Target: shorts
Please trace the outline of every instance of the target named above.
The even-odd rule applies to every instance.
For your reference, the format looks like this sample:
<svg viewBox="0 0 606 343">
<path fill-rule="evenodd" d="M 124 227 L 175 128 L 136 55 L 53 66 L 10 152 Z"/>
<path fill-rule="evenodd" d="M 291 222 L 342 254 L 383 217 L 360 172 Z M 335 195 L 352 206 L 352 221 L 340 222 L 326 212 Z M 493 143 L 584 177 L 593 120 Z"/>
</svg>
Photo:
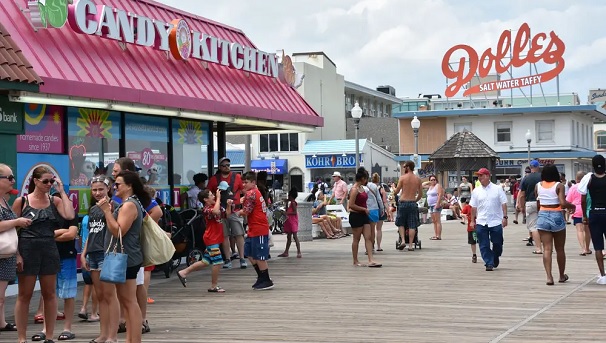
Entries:
<svg viewBox="0 0 606 343">
<path fill-rule="evenodd" d="M 225 238 L 229 237 L 244 236 L 245 232 L 243 224 L 244 220 L 242 217 L 234 213 L 233 213 L 229 215 L 229 217 L 222 220 L 223 223 L 224 235 Z"/>
<path fill-rule="evenodd" d="M 104 252 L 101 251 L 97 252 L 87 253 L 87 260 L 91 271 L 93 270 L 100 271 L 102 268 L 103 263 L 105 255 Z"/>
<path fill-rule="evenodd" d="M 562 211 L 556 211 L 542 210 L 538 213 L 536 226 L 537 230 L 553 232 L 558 232 L 566 228 L 566 223 L 563 216 Z"/>
<path fill-rule="evenodd" d="M 468 243 L 469 245 L 473 245 L 477 244 L 477 236 L 475 231 L 468 231 Z"/>
<path fill-rule="evenodd" d="M 141 265 L 135 265 L 137 266 L 127 267 L 126 272 L 126 278 L 127 280 L 138 279 L 140 269 L 141 271 L 141 275 L 143 275 L 143 271 Z M 137 285 L 139 285 L 138 281 L 140 280 L 137 280 Z M 144 282 L 141 282 L 141 286 L 143 283 Z"/>
<path fill-rule="evenodd" d="M 204 254 L 201 261 L 207 265 L 221 265 L 224 263 L 223 260 L 220 247 L 220 244 L 212 244 L 214 245 L 207 246 L 205 250 Z"/>
<path fill-rule="evenodd" d="M 77 294 L 77 277 L 76 260 L 77 259 L 73 258 L 60 259 L 60 270 L 56 278 L 56 292 L 58 297 L 62 299 L 68 299 L 75 298 Z"/>
<path fill-rule="evenodd" d="M 16 256 L 10 256 L 12 257 L 4 258 L 0 259 L 0 281 L 14 281 L 16 278 Z"/>
<path fill-rule="evenodd" d="M 369 210 L 369 215 L 368 215 L 370 223 L 375 223 L 379 221 L 379 210 L 377 209 L 375 210 Z"/>
<path fill-rule="evenodd" d="M 136 284 L 137 286 L 142 285 L 144 285 L 144 267 L 140 267 L 137 272 L 137 274 L 135 278 L 136 280 Z"/>
<path fill-rule="evenodd" d="M 595 251 L 604 250 L 604 238 L 606 235 L 606 211 L 602 210 L 597 211 L 592 209 L 589 214 L 588 221 L 589 226 L 590 230 L 591 238 L 593 245 Z"/>
<path fill-rule="evenodd" d="M 532 232 L 537 230 L 537 222 L 538 214 L 537 203 L 538 202 L 535 201 L 531 202 L 526 202 L 525 210 L 526 212 L 526 217 L 527 229 Z"/>
<path fill-rule="evenodd" d="M 436 205 L 432 205 L 434 206 L 429 206 L 429 210 L 428 208 L 429 213 L 433 214 L 434 213 L 441 213 L 442 209 L 441 207 L 436 207 Z"/>
<path fill-rule="evenodd" d="M 582 224 L 583 222 L 582 218 L 580 217 L 572 217 L 573 221 L 573 225 Z"/>
<path fill-rule="evenodd" d="M 266 236 L 248 237 L 246 238 L 244 248 L 244 256 L 255 260 L 259 260 L 263 261 L 268 259 L 269 253 L 269 239 L 268 235 L 264 235 Z"/>
<path fill-rule="evenodd" d="M 396 218 L 395 223 L 397 227 L 403 227 L 406 229 L 416 229 L 420 226 L 419 215 L 419 211 L 417 202 L 413 201 L 403 201 L 398 203 L 398 209 Z"/>
<path fill-rule="evenodd" d="M 370 224 L 369 216 L 364 213 L 352 212 L 350 212 L 349 217 L 349 221 L 351 228 L 360 228 L 367 224 Z"/>
<path fill-rule="evenodd" d="M 379 217 L 379 221 L 383 221 L 387 220 L 387 213 L 385 210 L 382 215 Z"/>
<path fill-rule="evenodd" d="M 24 258 L 23 271 L 18 274 L 31 276 L 42 275 L 56 275 L 61 269 L 59 252 L 58 251 L 54 238 L 20 238 L 18 244 L 19 254 Z"/>
</svg>

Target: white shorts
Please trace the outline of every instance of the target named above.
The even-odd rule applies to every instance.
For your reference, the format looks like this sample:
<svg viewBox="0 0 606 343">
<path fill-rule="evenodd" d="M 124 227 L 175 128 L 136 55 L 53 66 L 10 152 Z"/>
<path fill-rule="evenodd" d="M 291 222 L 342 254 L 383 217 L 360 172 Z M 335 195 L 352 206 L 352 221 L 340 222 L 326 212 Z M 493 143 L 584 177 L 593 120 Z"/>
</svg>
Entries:
<svg viewBox="0 0 606 343">
<path fill-rule="evenodd" d="M 144 267 L 141 267 L 138 272 L 137 275 L 136 280 L 136 284 L 137 286 L 145 284 L 144 283 Z"/>
</svg>

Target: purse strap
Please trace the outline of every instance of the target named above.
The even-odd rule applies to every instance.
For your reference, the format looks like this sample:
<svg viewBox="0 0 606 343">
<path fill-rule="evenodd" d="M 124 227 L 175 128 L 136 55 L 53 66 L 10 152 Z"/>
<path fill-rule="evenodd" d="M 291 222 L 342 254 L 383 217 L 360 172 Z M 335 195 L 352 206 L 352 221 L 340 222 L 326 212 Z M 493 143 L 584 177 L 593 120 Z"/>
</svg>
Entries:
<svg viewBox="0 0 606 343">
<path fill-rule="evenodd" d="M 121 251 L 119 251 L 123 254 L 124 253 L 124 249 L 123 245 L 121 228 L 118 224 L 119 240 Z M 106 252 L 106 254 L 108 254 L 112 246 L 113 240 L 113 234 L 112 237 L 110 239 L 110 243 Z M 117 253 L 118 240 L 117 239 L 115 246 L 114 244 L 114 248 L 113 252 L 116 253 Z"/>
</svg>

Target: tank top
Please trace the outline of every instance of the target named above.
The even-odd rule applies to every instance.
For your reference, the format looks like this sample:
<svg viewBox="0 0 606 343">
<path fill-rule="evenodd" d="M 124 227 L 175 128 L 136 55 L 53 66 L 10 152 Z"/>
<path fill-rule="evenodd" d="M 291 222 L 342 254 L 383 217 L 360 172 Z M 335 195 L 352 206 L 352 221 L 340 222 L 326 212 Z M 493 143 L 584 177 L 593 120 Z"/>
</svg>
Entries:
<svg viewBox="0 0 606 343">
<path fill-rule="evenodd" d="M 436 184 L 436 186 L 429 188 L 427 192 L 427 200 L 428 206 L 434 206 L 437 204 L 438 196 L 438 187 Z"/>
<path fill-rule="evenodd" d="M 29 203 L 28 196 L 21 198 L 25 204 L 22 208 L 22 212 L 21 217 L 32 219 L 31 225 L 19 231 L 19 238 L 49 238 L 54 240 L 54 231 L 62 225 L 63 218 L 61 218 L 50 196 L 49 197 L 50 204 L 47 208 L 38 209 L 31 207 Z"/>
<path fill-rule="evenodd" d="M 133 202 L 136 206 L 138 213 L 137 217 L 133 222 L 126 234 L 123 233 L 122 240 L 124 249 L 124 253 L 128 255 L 127 262 L 127 267 L 134 267 L 143 263 L 143 258 L 141 249 L 140 236 L 142 227 L 143 213 L 143 208 L 136 196 L 131 196 L 116 208 L 113 214 L 114 218 L 117 220 L 121 207 L 128 202 Z M 106 244 L 105 245 L 106 249 L 109 245 L 111 239 L 112 245 L 111 249 L 113 250 L 113 244 L 118 244 L 117 251 L 120 251 L 119 238 L 115 236 L 112 241 L 113 234 L 109 233 L 105 235 Z"/>
<path fill-rule="evenodd" d="M 592 174 L 588 189 L 591 199 L 591 209 L 606 209 L 606 176 L 600 178 L 595 176 L 595 174 Z"/>
<path fill-rule="evenodd" d="M 359 192 L 359 190 L 355 200 L 355 204 L 358 206 L 365 208 L 367 208 L 367 206 L 368 194 L 365 192 Z"/>
<path fill-rule="evenodd" d="M 469 183 L 461 183 L 459 187 L 460 189 L 459 195 L 461 199 L 463 197 L 469 198 L 471 195 L 471 184 Z"/>
<path fill-rule="evenodd" d="M 538 193 L 537 199 L 541 205 L 558 205 L 560 204 L 558 196 L 556 191 L 558 186 L 561 182 L 556 182 L 552 187 L 548 188 L 543 187 L 543 180 L 537 184 L 537 195 Z"/>
</svg>

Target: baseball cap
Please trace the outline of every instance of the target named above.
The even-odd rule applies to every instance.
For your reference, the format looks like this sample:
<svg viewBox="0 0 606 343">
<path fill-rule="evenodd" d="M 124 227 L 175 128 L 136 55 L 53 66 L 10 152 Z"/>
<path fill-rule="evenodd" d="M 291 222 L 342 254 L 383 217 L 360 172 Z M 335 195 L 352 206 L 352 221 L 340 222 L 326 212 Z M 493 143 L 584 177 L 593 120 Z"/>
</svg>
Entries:
<svg viewBox="0 0 606 343">
<path fill-rule="evenodd" d="M 599 174 L 603 173 L 606 169 L 606 160 L 604 156 L 602 155 L 595 155 L 592 159 L 592 165 L 595 172 Z"/>
<path fill-rule="evenodd" d="M 333 172 L 332 176 L 334 177 L 336 176 L 341 178 L 341 176 L 340 172 L 336 171 L 334 172 Z"/>
<path fill-rule="evenodd" d="M 477 172 L 473 173 L 477 176 L 482 175 L 489 175 L 491 174 L 489 170 L 486 168 L 483 168 L 479 169 Z"/>
<path fill-rule="evenodd" d="M 229 187 L 228 183 L 225 181 L 221 181 L 218 186 L 218 189 L 222 191 L 224 191 L 228 189 Z"/>
<path fill-rule="evenodd" d="M 230 159 L 226 157 L 222 157 L 220 160 L 219 158 L 218 165 L 220 165 L 225 161 L 231 162 L 231 160 Z"/>
<path fill-rule="evenodd" d="M 540 165 L 538 161 L 536 160 L 531 160 L 529 164 L 531 168 L 538 168 Z"/>
</svg>

